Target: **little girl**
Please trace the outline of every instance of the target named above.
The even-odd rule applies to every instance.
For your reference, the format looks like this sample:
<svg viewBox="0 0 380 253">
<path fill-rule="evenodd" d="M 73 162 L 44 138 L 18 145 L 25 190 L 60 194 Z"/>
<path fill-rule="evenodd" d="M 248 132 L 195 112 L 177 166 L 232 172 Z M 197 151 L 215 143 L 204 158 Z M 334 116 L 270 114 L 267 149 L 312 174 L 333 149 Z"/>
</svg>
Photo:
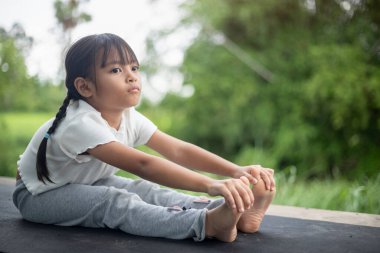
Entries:
<svg viewBox="0 0 380 253">
<path fill-rule="evenodd" d="M 119 229 L 130 234 L 177 239 L 190 238 L 201 241 L 210 236 L 227 242 L 235 240 L 238 230 L 249 233 L 257 231 L 264 215 L 275 193 L 275 186 L 272 169 L 263 168 L 259 165 L 240 167 L 196 146 L 179 140 L 160 131 L 151 121 L 135 110 L 134 106 L 138 104 L 141 92 L 141 87 L 138 61 L 133 51 L 123 39 L 113 34 L 99 34 L 85 37 L 74 43 L 67 53 L 65 62 L 67 95 L 55 118 L 48 121 L 39 128 L 18 162 L 18 175 L 13 200 L 24 219 L 34 222 L 67 226 L 104 227 Z M 213 196 L 223 196 L 224 198 L 213 200 L 179 193 L 173 190 L 160 188 L 158 184 L 174 188 L 207 193 Z M 185 167 L 227 176 L 232 178 L 224 180 L 216 180 L 190 170 Z M 137 175 L 144 179 L 132 180 L 114 175 L 119 168 Z M 161 154 L 164 158 L 149 155 L 134 148 L 141 145 L 146 145 Z M 250 183 L 256 184 L 253 189 L 249 187 Z"/>
</svg>

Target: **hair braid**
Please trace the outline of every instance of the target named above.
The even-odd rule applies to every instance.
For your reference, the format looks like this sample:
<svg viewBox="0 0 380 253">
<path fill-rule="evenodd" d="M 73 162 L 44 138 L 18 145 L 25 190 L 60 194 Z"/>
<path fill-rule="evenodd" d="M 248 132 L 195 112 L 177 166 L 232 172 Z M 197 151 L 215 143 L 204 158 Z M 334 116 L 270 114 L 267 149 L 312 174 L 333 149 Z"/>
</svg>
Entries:
<svg viewBox="0 0 380 253">
<path fill-rule="evenodd" d="M 46 134 L 47 134 L 43 139 L 40 144 L 37 154 L 36 166 L 37 174 L 38 179 L 44 183 L 45 183 L 45 179 L 52 183 L 54 183 L 49 177 L 49 172 L 47 167 L 46 158 L 46 154 L 47 142 L 50 135 L 53 134 L 61 121 L 66 115 L 66 111 L 70 101 L 70 98 L 69 93 L 64 100 L 56 115 L 51 127 L 48 130 Z"/>
</svg>

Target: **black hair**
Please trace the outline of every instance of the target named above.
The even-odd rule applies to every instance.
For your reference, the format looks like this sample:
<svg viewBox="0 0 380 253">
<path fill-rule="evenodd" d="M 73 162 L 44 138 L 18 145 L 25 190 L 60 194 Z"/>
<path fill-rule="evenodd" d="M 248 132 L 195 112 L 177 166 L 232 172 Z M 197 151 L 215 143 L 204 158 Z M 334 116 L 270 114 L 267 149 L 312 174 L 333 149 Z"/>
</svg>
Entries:
<svg viewBox="0 0 380 253">
<path fill-rule="evenodd" d="M 49 138 L 55 131 L 61 121 L 66 115 L 67 108 L 71 100 L 75 100 L 84 99 L 75 88 L 74 83 L 75 79 L 80 77 L 91 80 L 96 84 L 96 64 L 100 63 L 100 67 L 105 67 L 106 62 L 112 49 L 116 49 L 119 57 L 121 64 L 125 65 L 133 63 L 139 64 L 137 59 L 133 51 L 127 43 L 123 39 L 118 36 L 113 34 L 107 33 L 103 34 L 86 36 L 80 39 L 71 46 L 66 55 L 65 62 L 66 76 L 65 83 L 67 90 L 67 94 L 51 126 L 40 144 L 37 154 L 36 166 L 37 176 L 39 180 L 45 183 L 45 179 L 50 182 L 54 183 L 50 178 L 47 166 L 46 155 L 47 143 Z M 102 51 L 102 55 L 97 55 Z"/>
</svg>

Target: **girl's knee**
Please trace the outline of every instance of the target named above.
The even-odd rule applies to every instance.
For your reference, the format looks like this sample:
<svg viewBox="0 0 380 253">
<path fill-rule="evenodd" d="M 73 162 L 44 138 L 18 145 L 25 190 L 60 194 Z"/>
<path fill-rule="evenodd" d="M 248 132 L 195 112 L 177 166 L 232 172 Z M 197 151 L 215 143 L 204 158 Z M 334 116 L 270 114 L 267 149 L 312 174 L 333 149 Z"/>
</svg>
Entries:
<svg viewBox="0 0 380 253">
<path fill-rule="evenodd" d="M 148 194 L 159 190 L 162 188 L 159 185 L 146 180 L 140 179 L 136 180 L 135 180 L 129 185 L 128 190 L 129 191 L 138 195 L 142 198 Z"/>
</svg>

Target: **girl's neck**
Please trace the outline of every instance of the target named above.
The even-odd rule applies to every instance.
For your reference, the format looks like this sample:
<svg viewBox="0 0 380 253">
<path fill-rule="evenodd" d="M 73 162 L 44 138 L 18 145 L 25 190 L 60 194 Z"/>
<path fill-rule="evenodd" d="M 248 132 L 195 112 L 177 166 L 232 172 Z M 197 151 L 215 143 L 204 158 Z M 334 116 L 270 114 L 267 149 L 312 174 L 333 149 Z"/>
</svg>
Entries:
<svg viewBox="0 0 380 253">
<path fill-rule="evenodd" d="M 101 116 L 106 120 L 109 126 L 117 130 L 119 130 L 119 126 L 120 128 L 123 113 L 121 112 L 101 112 Z"/>
</svg>

